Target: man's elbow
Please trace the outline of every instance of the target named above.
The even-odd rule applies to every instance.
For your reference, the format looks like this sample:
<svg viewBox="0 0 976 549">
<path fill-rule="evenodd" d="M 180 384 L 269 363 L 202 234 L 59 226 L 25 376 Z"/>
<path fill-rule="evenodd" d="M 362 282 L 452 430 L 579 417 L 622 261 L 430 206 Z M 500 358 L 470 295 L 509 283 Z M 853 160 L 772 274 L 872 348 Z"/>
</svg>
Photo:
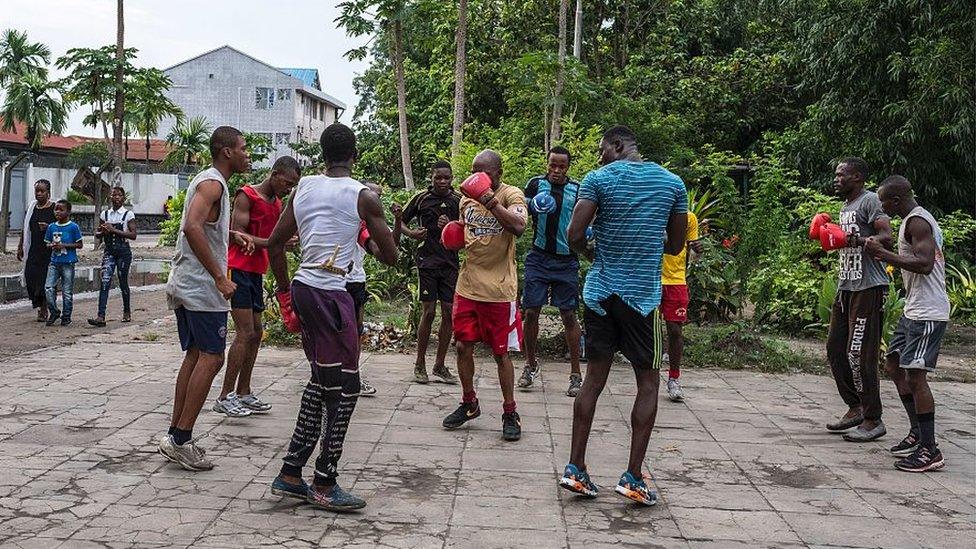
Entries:
<svg viewBox="0 0 976 549">
<path fill-rule="evenodd" d="M 386 250 L 380 249 L 379 251 L 380 253 L 376 256 L 379 261 L 385 265 L 390 266 L 395 266 L 397 259 L 397 255 L 395 249 Z"/>
<path fill-rule="evenodd" d="M 664 250 L 667 255 L 671 255 L 675 256 L 680 254 L 686 244 L 682 241 L 679 245 L 675 245 L 674 241 L 670 241 L 665 244 Z"/>
</svg>

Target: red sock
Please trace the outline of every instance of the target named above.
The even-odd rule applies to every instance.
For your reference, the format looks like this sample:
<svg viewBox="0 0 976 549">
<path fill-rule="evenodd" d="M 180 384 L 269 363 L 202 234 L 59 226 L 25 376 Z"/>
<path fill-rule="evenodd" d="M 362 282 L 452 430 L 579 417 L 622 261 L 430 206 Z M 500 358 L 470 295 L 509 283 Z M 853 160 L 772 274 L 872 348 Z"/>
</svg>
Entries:
<svg viewBox="0 0 976 549">
<path fill-rule="evenodd" d="M 516 404 L 515 400 L 510 402 L 504 402 L 503 405 L 503 412 L 506 413 L 510 413 L 515 412 L 516 408 Z"/>
<path fill-rule="evenodd" d="M 469 392 L 463 392 L 462 401 L 464 403 L 477 403 L 476 391 L 471 391 Z"/>
<path fill-rule="evenodd" d="M 680 375 L 680 370 L 676 368 L 672 367 L 669 370 L 669 379 L 678 379 Z"/>
</svg>

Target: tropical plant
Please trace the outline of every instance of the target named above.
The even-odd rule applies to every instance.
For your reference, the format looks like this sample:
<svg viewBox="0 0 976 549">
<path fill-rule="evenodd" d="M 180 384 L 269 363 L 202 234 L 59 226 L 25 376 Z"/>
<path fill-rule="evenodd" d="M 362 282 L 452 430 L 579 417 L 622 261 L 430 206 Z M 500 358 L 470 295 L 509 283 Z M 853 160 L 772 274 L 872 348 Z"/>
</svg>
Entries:
<svg viewBox="0 0 976 549">
<path fill-rule="evenodd" d="M 200 155 L 209 154 L 209 140 L 212 129 L 205 117 L 199 116 L 188 120 L 184 119 L 178 122 L 171 130 L 166 137 L 166 141 L 170 148 L 164 161 L 165 166 L 200 164 Z"/>
<path fill-rule="evenodd" d="M 953 265 L 947 265 L 946 275 L 948 279 L 946 287 L 951 308 L 951 317 L 970 325 L 976 324 L 976 277 L 968 265 L 957 266 Z"/>
<path fill-rule="evenodd" d="M 716 321 L 727 321 L 738 315 L 743 306 L 743 293 L 739 279 L 734 268 L 734 256 L 731 250 L 716 244 L 712 238 L 705 238 L 701 240 L 703 251 L 694 261 L 689 263 L 687 278 L 690 297 L 688 312 L 689 318 L 697 322 Z"/>
<path fill-rule="evenodd" d="M 157 133 L 161 121 L 167 117 L 174 117 L 178 125 L 183 119 L 183 111 L 164 94 L 172 84 L 170 78 L 161 71 L 155 68 L 137 69 L 129 84 L 128 111 L 136 131 L 145 138 L 146 161 L 149 162 L 150 138 Z"/>
<path fill-rule="evenodd" d="M 25 74 L 35 74 L 46 79 L 48 75 L 47 65 L 50 61 L 51 51 L 45 44 L 30 42 L 27 32 L 14 29 L 6 29 L 0 37 L 0 86 L 6 86 Z"/>
<path fill-rule="evenodd" d="M 116 46 L 104 46 L 99 48 L 71 48 L 55 62 L 57 67 L 68 72 L 64 80 L 68 97 L 72 102 L 87 105 L 91 108 L 91 113 L 83 119 L 83 124 L 96 128 L 101 127 L 106 146 L 111 150 L 113 146 L 112 139 L 109 135 L 108 126 L 114 114 L 116 93 L 115 73 L 117 65 L 115 55 Z M 135 48 L 124 49 L 123 72 L 130 76 L 136 71 L 131 62 L 138 52 Z"/>
</svg>

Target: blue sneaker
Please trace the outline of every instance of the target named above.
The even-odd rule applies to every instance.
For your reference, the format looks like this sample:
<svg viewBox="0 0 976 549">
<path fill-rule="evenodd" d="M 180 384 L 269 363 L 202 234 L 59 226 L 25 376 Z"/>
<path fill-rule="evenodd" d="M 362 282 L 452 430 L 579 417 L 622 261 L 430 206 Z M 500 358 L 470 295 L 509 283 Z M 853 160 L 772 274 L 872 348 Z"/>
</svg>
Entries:
<svg viewBox="0 0 976 549">
<path fill-rule="evenodd" d="M 652 506 L 656 504 L 658 499 L 657 491 L 649 489 L 643 479 L 637 479 L 628 471 L 623 474 L 615 488 L 615 492 L 631 500 L 647 506 Z"/>
<path fill-rule="evenodd" d="M 285 481 L 279 476 L 274 479 L 271 487 L 271 491 L 274 495 L 291 497 L 300 499 L 307 500 L 309 491 L 309 485 L 302 479 L 299 484 L 293 484 Z"/>
<path fill-rule="evenodd" d="M 366 506 L 366 501 L 345 491 L 341 487 L 336 484 L 329 488 L 320 491 L 312 486 L 308 489 L 307 501 L 319 507 L 332 511 L 343 512 L 357 510 Z"/>
<path fill-rule="evenodd" d="M 568 464 L 565 469 L 564 474 L 558 481 L 559 486 L 565 489 L 589 498 L 595 498 L 598 492 L 598 488 L 591 480 L 586 471 L 581 470 L 576 466 L 572 464 Z"/>
</svg>

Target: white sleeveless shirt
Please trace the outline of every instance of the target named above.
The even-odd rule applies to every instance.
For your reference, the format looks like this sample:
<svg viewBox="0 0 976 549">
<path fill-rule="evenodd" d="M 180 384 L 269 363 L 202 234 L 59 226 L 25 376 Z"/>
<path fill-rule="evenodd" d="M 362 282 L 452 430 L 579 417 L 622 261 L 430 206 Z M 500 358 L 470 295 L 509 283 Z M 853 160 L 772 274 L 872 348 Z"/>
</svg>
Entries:
<svg viewBox="0 0 976 549">
<path fill-rule="evenodd" d="M 911 245 L 905 237 L 905 230 L 911 217 L 919 217 L 929 224 L 937 247 L 932 271 L 927 276 L 902 269 L 902 278 L 906 293 L 903 315 L 910 320 L 927 321 L 948 321 L 950 317 L 950 303 L 947 296 L 945 273 L 945 260 L 943 254 L 943 237 L 941 229 L 934 217 L 921 206 L 918 206 L 905 216 L 899 229 L 898 240 L 898 254 L 908 256 L 912 255 Z"/>
<path fill-rule="evenodd" d="M 301 177 L 292 199 L 302 253 L 302 265 L 296 273 L 294 279 L 304 284 L 323 290 L 345 290 L 345 285 L 357 259 L 358 249 L 357 241 L 360 223 L 358 204 L 360 192 L 367 187 L 357 180 L 347 177 L 334 178 L 322 175 Z M 319 265 L 332 260 L 334 266 L 345 271 L 346 275 L 336 274 L 323 269 L 309 268 L 308 265 Z"/>
</svg>

